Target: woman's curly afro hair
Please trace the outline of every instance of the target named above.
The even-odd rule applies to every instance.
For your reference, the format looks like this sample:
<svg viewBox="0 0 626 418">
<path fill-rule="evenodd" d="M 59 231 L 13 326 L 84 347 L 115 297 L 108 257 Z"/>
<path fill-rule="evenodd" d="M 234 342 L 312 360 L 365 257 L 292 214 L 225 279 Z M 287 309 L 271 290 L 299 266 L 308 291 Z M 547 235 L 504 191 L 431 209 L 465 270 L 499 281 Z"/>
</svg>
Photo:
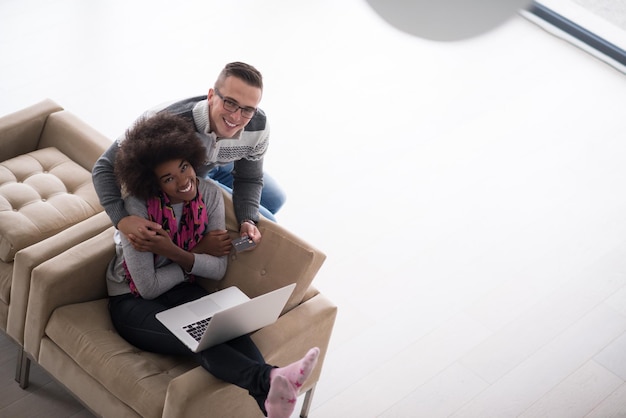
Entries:
<svg viewBox="0 0 626 418">
<path fill-rule="evenodd" d="M 203 166 L 206 158 L 206 150 L 196 133 L 192 122 L 178 116 L 164 112 L 161 112 L 152 117 L 142 118 L 126 132 L 126 137 L 121 143 L 115 159 L 114 171 L 117 179 L 121 186 L 130 194 L 146 200 L 151 197 L 159 195 L 160 187 L 154 171 L 157 166 L 165 162 L 180 159 L 188 161 L 196 172 Z"/>
</svg>

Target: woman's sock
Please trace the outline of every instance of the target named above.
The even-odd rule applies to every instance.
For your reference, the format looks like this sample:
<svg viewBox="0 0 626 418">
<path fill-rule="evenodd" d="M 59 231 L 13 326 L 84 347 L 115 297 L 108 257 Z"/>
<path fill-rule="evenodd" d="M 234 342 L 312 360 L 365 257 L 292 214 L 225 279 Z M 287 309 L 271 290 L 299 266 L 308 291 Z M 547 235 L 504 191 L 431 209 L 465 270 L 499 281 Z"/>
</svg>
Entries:
<svg viewBox="0 0 626 418">
<path fill-rule="evenodd" d="M 271 371 L 270 378 L 272 382 L 275 377 L 282 376 L 286 378 L 293 386 L 297 394 L 298 390 L 304 383 L 311 373 L 315 366 L 320 352 L 319 348 L 315 347 L 309 350 L 303 358 L 287 366 L 280 368 L 276 368 Z"/>
<path fill-rule="evenodd" d="M 297 394 L 292 384 L 282 375 L 276 375 L 271 381 L 270 389 L 265 403 L 265 407 L 268 418 L 289 418 L 294 410 L 296 403 L 296 398 Z"/>
</svg>

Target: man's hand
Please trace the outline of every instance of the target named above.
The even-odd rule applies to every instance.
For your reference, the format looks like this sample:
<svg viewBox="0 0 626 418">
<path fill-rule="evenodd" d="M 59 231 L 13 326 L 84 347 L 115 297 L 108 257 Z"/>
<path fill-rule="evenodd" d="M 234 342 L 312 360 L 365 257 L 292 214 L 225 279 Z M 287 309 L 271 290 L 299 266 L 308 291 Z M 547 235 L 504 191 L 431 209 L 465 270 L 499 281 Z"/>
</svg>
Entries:
<svg viewBox="0 0 626 418">
<path fill-rule="evenodd" d="M 256 226 L 250 222 L 243 222 L 240 226 L 240 236 L 246 236 L 254 241 L 254 243 L 258 245 L 262 237 L 260 232 Z"/>
<path fill-rule="evenodd" d="M 228 255 L 231 250 L 231 238 L 226 230 L 214 230 L 206 234 L 196 246 L 192 250 L 193 253 L 200 253 L 207 254 L 218 257 Z"/>
<path fill-rule="evenodd" d="M 134 215 L 130 215 L 121 219 L 118 224 L 117 228 L 121 232 L 128 238 L 132 246 L 138 251 L 151 251 L 150 239 L 156 236 L 158 231 L 162 229 L 162 225 Z"/>
</svg>

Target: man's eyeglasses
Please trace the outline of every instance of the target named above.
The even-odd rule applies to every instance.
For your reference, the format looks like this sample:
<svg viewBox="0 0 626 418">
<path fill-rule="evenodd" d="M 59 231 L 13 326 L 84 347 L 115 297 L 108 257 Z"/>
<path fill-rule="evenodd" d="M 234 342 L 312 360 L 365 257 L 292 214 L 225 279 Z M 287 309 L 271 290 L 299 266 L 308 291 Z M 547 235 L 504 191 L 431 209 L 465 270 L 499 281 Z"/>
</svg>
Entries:
<svg viewBox="0 0 626 418">
<path fill-rule="evenodd" d="M 225 98 L 220 93 L 217 88 L 214 91 L 219 98 L 223 101 L 223 106 L 225 110 L 232 113 L 236 112 L 241 108 L 241 115 L 243 118 L 250 119 L 256 114 L 257 110 L 256 108 L 246 107 L 239 106 L 235 101 Z"/>
</svg>

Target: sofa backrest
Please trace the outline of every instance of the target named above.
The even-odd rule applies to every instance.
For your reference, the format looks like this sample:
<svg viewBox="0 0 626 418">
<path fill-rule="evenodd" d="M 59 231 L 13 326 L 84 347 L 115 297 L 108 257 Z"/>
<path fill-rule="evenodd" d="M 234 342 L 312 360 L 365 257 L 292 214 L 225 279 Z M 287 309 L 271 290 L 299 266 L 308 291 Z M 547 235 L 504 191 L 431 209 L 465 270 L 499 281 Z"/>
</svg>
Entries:
<svg viewBox="0 0 626 418">
<path fill-rule="evenodd" d="M 52 100 L 47 99 L 36 104 L 4 116 L 0 117 L 0 131 L 2 134 L 0 138 L 0 161 L 4 161 L 35 150 L 38 148 L 39 141 L 48 117 L 52 113 L 61 111 L 64 109 Z"/>
<path fill-rule="evenodd" d="M 66 111 L 61 111 L 52 114 L 48 117 L 37 148 L 55 147 L 64 154 L 87 170 L 91 172 L 94 164 L 106 149 L 111 145 L 112 141 L 70 112 Z"/>
</svg>

